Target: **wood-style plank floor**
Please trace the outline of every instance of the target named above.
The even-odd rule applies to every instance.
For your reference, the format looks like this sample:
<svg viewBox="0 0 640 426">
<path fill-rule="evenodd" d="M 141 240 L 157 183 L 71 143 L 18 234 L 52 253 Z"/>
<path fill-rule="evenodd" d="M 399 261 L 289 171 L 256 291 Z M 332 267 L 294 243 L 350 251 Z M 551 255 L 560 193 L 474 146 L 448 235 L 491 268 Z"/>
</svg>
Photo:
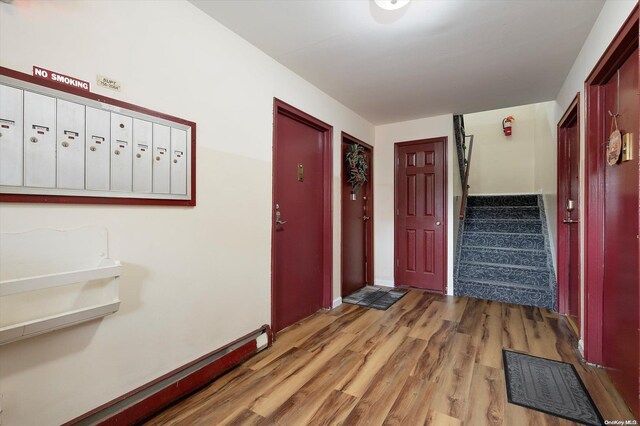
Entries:
<svg viewBox="0 0 640 426">
<path fill-rule="evenodd" d="M 202 390 L 176 404 L 149 421 L 149 425 L 233 424 L 238 425 L 276 424 L 293 425 L 365 424 L 370 425 L 566 425 L 572 422 L 507 403 L 501 354 L 502 347 L 574 364 L 604 418 L 620 420 L 633 418 L 603 371 L 580 362 L 576 339 L 565 318 L 547 310 L 462 297 L 448 297 L 412 290 L 386 312 L 344 304 L 332 311 L 320 312 L 290 327 L 279 335 L 274 345 L 223 376 Z"/>
</svg>

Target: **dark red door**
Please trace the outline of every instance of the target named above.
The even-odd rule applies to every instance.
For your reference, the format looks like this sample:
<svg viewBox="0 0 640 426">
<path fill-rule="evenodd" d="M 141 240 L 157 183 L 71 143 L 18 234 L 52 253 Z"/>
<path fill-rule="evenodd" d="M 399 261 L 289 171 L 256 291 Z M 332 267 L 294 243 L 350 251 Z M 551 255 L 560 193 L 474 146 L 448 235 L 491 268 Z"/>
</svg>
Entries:
<svg viewBox="0 0 640 426">
<path fill-rule="evenodd" d="M 446 138 L 437 138 L 396 144 L 396 255 L 395 286 L 410 286 L 440 292 L 445 292 L 446 274 L 446 169 Z"/>
<path fill-rule="evenodd" d="M 324 181 L 323 164 L 323 152 L 325 140 L 324 129 L 320 129 L 297 116 L 280 108 L 276 108 L 274 143 L 274 216 L 273 241 L 274 247 L 273 306 L 273 328 L 277 332 L 323 308 L 323 185 Z"/>
<path fill-rule="evenodd" d="M 638 307 L 639 293 L 638 210 L 639 205 L 638 186 L 639 179 L 638 172 L 638 113 L 638 50 L 635 51 L 605 86 L 605 112 L 606 134 L 608 135 L 612 119 L 607 112 L 618 114 L 617 120 L 620 131 L 624 134 L 631 133 L 633 140 L 633 160 L 619 163 L 613 166 L 605 165 L 604 258 L 603 362 L 616 386 L 634 413 L 640 414 L 638 385 L 640 368 L 638 351 L 639 343 L 639 326 Z"/>
<path fill-rule="evenodd" d="M 348 182 L 348 172 L 345 165 L 342 180 L 341 200 L 342 210 L 342 280 L 341 295 L 345 297 L 368 284 L 372 284 L 372 242 L 373 238 L 372 203 L 371 185 L 373 172 L 372 163 L 372 151 L 370 147 L 354 138 L 343 135 L 342 152 L 342 159 L 345 159 L 347 151 L 351 145 L 358 144 L 365 150 L 364 154 L 369 166 L 367 170 L 367 180 L 355 195 L 352 195 L 352 187 Z"/>
<path fill-rule="evenodd" d="M 579 143 L 579 95 L 558 125 L 558 207 L 558 251 L 559 299 L 561 312 L 566 314 L 571 318 L 578 332 L 580 325 L 580 239 L 579 220 L 580 216 L 579 181 L 579 166 L 580 162 Z"/>
</svg>

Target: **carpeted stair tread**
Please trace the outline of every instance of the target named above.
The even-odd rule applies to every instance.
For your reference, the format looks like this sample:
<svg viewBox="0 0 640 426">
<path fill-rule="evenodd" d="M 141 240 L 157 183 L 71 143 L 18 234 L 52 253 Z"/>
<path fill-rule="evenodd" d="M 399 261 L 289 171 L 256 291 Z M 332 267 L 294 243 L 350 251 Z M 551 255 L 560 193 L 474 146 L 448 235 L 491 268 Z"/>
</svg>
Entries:
<svg viewBox="0 0 640 426">
<path fill-rule="evenodd" d="M 485 206 L 529 206 L 538 207 L 537 195 L 517 195 L 515 196 L 469 196 L 467 200 L 467 205 L 470 207 Z"/>
<path fill-rule="evenodd" d="M 460 282 L 466 284 L 472 283 L 479 284 L 489 285 L 497 287 L 510 288 L 514 288 L 525 289 L 534 291 L 546 292 L 549 290 L 548 287 L 544 287 L 535 285 L 517 282 L 502 281 L 489 279 L 473 278 L 463 277 L 459 277 Z"/>
<path fill-rule="evenodd" d="M 538 207 L 469 207 L 466 214 L 466 218 L 471 219 L 494 219 L 498 218 L 511 219 L 536 219 L 540 218 L 540 213 Z"/>
<path fill-rule="evenodd" d="M 472 232 L 512 233 L 517 233 L 540 234 L 542 231 L 542 223 L 538 220 L 487 220 L 479 220 L 469 220 L 465 225 L 465 231 Z"/>
<path fill-rule="evenodd" d="M 515 233 L 503 233 L 481 232 L 467 232 L 465 228 L 463 239 L 463 246 L 474 246 L 493 247 L 516 248 L 544 250 L 544 236 L 537 234 Z"/>
<path fill-rule="evenodd" d="M 460 265 L 459 276 L 460 279 L 468 279 L 478 281 L 500 282 L 510 284 L 533 286 L 540 288 L 549 288 L 549 275 L 547 271 L 532 270 L 520 268 L 514 268 L 507 266 L 498 266 L 476 265 L 464 263 Z"/>
<path fill-rule="evenodd" d="M 488 281 L 459 279 L 457 283 L 458 288 L 456 294 L 483 299 L 495 300 L 501 302 L 532 306 L 545 307 L 551 309 L 555 309 L 552 295 L 550 289 L 545 289 L 523 285 L 519 285 L 512 283 L 504 283 Z"/>
<path fill-rule="evenodd" d="M 522 265 L 526 266 L 547 268 L 547 257 L 545 251 L 535 250 L 504 248 L 477 247 L 471 246 L 463 246 L 461 253 L 460 262 L 471 262 L 508 264 L 513 265 Z"/>
<path fill-rule="evenodd" d="M 547 266 L 523 265 L 516 264 L 510 263 L 505 263 L 485 262 L 465 260 L 463 259 L 460 264 L 463 265 L 488 266 L 493 267 L 502 267 L 519 269 L 535 271 L 542 272 L 548 272 Z"/>
</svg>

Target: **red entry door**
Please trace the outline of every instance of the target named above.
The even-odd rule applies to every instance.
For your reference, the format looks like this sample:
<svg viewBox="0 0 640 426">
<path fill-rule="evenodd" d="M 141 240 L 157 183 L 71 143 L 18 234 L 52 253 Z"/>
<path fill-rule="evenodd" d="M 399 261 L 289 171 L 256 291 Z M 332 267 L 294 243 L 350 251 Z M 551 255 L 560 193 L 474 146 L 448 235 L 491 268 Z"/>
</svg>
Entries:
<svg viewBox="0 0 640 426">
<path fill-rule="evenodd" d="M 396 253 L 395 286 L 408 286 L 440 292 L 445 292 L 446 274 L 446 181 L 446 138 L 437 138 L 396 144 Z"/>
<path fill-rule="evenodd" d="M 323 167 L 324 131 L 298 117 L 276 106 L 274 152 L 274 206 L 273 251 L 274 259 L 272 307 L 273 311 L 272 319 L 274 331 L 279 331 L 321 309 L 323 300 L 323 184 L 324 180 Z"/>
<path fill-rule="evenodd" d="M 638 50 L 636 50 L 605 86 L 605 130 L 608 137 L 612 119 L 607 112 L 618 113 L 617 121 L 621 133 L 632 133 L 633 143 L 633 160 L 605 167 L 604 252 L 603 362 L 616 386 L 635 415 L 639 415 L 639 384 L 640 360 L 638 355 L 639 341 L 639 316 L 638 312 L 639 290 L 639 281 L 638 212 L 639 200 L 638 185 L 639 181 L 638 118 Z"/>
<path fill-rule="evenodd" d="M 558 266 L 560 295 L 559 299 L 561 312 L 568 315 L 578 330 L 580 326 L 580 239 L 579 221 L 580 215 L 579 208 L 580 204 L 579 193 L 579 165 L 580 161 L 579 144 L 579 98 L 577 98 L 567 116 L 561 123 L 558 130 L 559 145 L 558 150 L 558 199 L 559 259 Z"/>
<path fill-rule="evenodd" d="M 347 181 L 348 177 L 346 167 L 343 173 L 341 197 L 342 211 L 342 276 L 341 293 L 344 298 L 368 284 L 372 284 L 372 242 L 373 238 L 371 181 L 372 173 L 372 150 L 361 142 L 343 137 L 342 152 L 342 160 L 346 157 L 347 151 L 352 144 L 358 144 L 365 149 L 364 155 L 369 166 L 367 173 L 368 180 L 360 188 L 357 194 L 352 197 L 352 187 Z"/>
</svg>

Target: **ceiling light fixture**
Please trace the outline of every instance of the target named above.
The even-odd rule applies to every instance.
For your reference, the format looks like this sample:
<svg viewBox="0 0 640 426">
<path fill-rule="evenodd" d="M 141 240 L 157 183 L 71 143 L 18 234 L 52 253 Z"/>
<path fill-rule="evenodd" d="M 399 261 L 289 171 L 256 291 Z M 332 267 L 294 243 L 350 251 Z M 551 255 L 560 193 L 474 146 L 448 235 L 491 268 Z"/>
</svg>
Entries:
<svg viewBox="0 0 640 426">
<path fill-rule="evenodd" d="M 375 4 L 381 8 L 387 10 L 397 10 L 407 5 L 410 1 L 411 0 L 374 0 Z"/>
</svg>

